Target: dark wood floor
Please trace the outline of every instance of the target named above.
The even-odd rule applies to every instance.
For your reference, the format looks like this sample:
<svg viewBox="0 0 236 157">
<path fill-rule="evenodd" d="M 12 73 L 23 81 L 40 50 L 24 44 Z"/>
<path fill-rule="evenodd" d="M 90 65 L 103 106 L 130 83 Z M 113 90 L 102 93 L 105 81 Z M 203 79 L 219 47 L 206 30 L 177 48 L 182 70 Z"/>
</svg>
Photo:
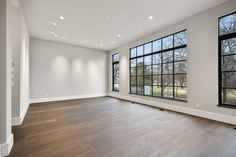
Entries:
<svg viewBox="0 0 236 157">
<path fill-rule="evenodd" d="M 22 126 L 14 127 L 13 130 L 15 141 L 10 157 L 236 157 L 236 132 L 231 125 L 186 115 L 169 111 L 161 111 L 155 108 L 145 106 L 107 97 L 88 99 L 38 104 L 31 105 Z"/>
</svg>

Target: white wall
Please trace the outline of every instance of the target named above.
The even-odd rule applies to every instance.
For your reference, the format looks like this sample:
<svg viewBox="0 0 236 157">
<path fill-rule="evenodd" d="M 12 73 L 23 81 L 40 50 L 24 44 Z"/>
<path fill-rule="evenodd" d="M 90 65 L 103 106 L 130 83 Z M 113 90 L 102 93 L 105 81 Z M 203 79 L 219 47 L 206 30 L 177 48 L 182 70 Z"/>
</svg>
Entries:
<svg viewBox="0 0 236 157">
<path fill-rule="evenodd" d="M 218 17 L 236 11 L 236 0 L 232 0 L 225 3 L 224 4 L 208 10 L 202 13 L 175 24 L 145 37 L 122 46 L 110 52 L 109 59 L 110 70 L 109 71 L 109 95 L 136 101 L 155 106 L 160 106 L 162 107 L 180 111 L 195 112 L 207 111 L 205 115 L 213 113 L 212 115 L 230 115 L 226 117 L 236 124 L 236 110 L 232 109 L 217 107 L 218 103 L 218 36 L 217 29 Z M 129 92 L 129 49 L 140 44 L 165 36 L 184 29 L 187 29 L 188 39 L 188 70 L 187 74 L 188 80 L 188 102 L 186 103 L 149 97 L 130 95 Z M 120 52 L 120 91 L 119 93 L 111 91 L 112 78 L 111 71 L 111 55 L 115 52 Z M 196 104 L 200 104 L 200 108 L 197 109 Z M 191 110 L 196 109 L 198 110 Z"/>
<path fill-rule="evenodd" d="M 14 78 L 13 77 L 14 85 L 12 88 L 12 117 L 19 117 L 20 115 L 20 14 L 19 5 L 12 5 L 11 24 L 11 28 L 12 50 L 12 61 L 14 65 L 14 70 L 13 74 Z"/>
<path fill-rule="evenodd" d="M 8 155 L 11 149 L 13 142 L 13 137 L 11 127 L 11 74 L 11 31 L 10 27 L 11 9 L 11 5 L 9 0 L 0 0 L 0 156 L 4 156 Z"/>
<path fill-rule="evenodd" d="M 30 44 L 30 38 L 28 26 L 27 27 L 26 21 L 23 10 L 22 2 L 23 1 L 19 0 L 20 12 L 20 122 L 22 123 L 23 120 L 29 106 L 29 65 L 29 58 L 30 52 L 29 54 Z"/>
<path fill-rule="evenodd" d="M 97 96 L 101 96 L 107 94 L 108 78 L 108 71 L 107 64 L 108 66 L 107 52 L 66 44 L 43 40 L 39 39 L 31 38 L 30 69 L 30 97 L 33 102 L 46 101 L 51 100 L 70 99 L 84 97 Z"/>
<path fill-rule="evenodd" d="M 15 125 L 20 125 L 23 121 L 24 117 L 29 105 L 29 35 L 28 30 L 24 16 L 24 14 L 21 1 L 15 0 L 11 0 L 14 5 L 15 6 L 12 6 L 11 24 L 12 32 L 11 37 L 12 35 L 12 58 L 15 65 L 14 72 L 14 85 L 12 88 L 12 116 L 13 116 L 12 120 L 12 124 Z"/>
</svg>

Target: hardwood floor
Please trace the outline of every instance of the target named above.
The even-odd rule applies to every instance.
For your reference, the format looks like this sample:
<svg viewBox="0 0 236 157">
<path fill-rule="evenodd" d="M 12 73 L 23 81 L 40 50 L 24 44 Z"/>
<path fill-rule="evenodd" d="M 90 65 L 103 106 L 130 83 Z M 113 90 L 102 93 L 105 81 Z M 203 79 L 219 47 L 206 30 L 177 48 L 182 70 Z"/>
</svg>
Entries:
<svg viewBox="0 0 236 157">
<path fill-rule="evenodd" d="M 169 111 L 160 111 L 159 109 L 137 104 L 133 104 L 129 102 L 107 97 L 97 98 L 57 102 L 37 104 L 31 105 L 22 126 L 14 127 L 13 130 L 15 141 L 10 157 L 236 157 L 236 132 L 231 125 L 182 114 Z"/>
</svg>

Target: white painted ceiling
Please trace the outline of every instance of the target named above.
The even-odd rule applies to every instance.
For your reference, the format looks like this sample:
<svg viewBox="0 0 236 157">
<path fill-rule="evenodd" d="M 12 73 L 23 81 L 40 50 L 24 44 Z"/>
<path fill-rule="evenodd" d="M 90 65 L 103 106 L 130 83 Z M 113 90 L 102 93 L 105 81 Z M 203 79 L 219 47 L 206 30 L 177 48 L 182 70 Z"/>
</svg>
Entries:
<svg viewBox="0 0 236 157">
<path fill-rule="evenodd" d="M 227 0 L 23 0 L 23 5 L 31 36 L 38 38 L 56 41 L 104 50 L 111 50 L 121 45 L 141 37 L 147 34 L 162 28 L 196 14 L 226 1 Z M 154 16 L 152 20 L 148 18 L 150 15 Z M 65 19 L 61 21 L 60 16 L 63 16 Z M 58 36 L 53 35 L 52 32 L 56 33 Z M 57 23 L 56 27 L 53 23 Z M 118 34 L 122 35 L 118 38 Z"/>
</svg>

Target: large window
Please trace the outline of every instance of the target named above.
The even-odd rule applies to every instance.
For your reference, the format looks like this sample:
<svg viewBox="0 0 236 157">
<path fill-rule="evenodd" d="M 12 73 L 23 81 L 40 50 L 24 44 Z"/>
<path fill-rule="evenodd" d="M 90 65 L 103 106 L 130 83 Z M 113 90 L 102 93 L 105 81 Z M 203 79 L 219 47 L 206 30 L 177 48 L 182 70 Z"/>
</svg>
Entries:
<svg viewBox="0 0 236 157">
<path fill-rule="evenodd" d="M 219 96 L 219 105 L 221 106 L 232 107 L 236 108 L 236 13 L 232 13 L 234 14 L 227 15 L 223 17 L 219 18 Z"/>
<path fill-rule="evenodd" d="M 156 97 L 170 99 L 185 101 L 187 100 L 187 41 L 186 30 L 179 32 L 156 40 L 130 49 L 130 93 L 133 94 L 143 95 Z"/>
<path fill-rule="evenodd" d="M 117 54 L 113 54 L 112 57 L 112 81 L 113 79 L 112 84 L 112 90 L 115 91 L 119 91 L 119 77 L 120 79 L 119 74 L 119 53 L 115 53 Z"/>
</svg>

